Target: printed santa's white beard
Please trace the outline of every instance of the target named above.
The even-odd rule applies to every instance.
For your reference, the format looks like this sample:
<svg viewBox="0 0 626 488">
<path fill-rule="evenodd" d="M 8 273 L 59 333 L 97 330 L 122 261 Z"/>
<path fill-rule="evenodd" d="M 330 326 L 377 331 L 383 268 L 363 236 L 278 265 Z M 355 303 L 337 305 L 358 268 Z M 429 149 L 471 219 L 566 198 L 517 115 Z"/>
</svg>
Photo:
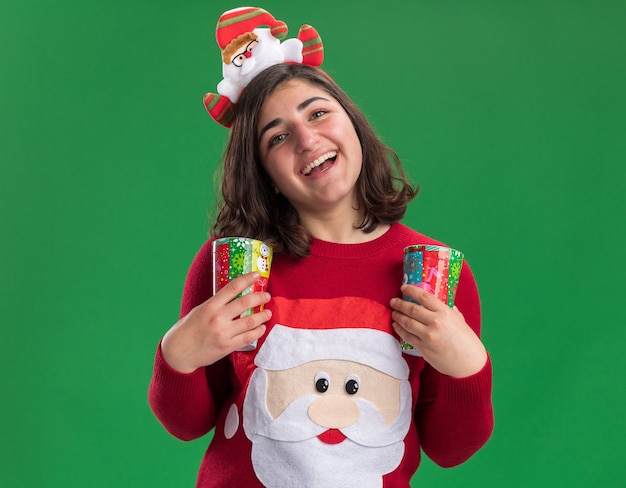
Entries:
<svg viewBox="0 0 626 488">
<path fill-rule="evenodd" d="M 260 368 L 253 373 L 244 404 L 243 426 L 247 436 L 252 442 L 252 462 L 257 476 L 268 488 L 276 488 L 288 486 L 309 487 L 382 487 L 382 476 L 394 470 L 399 464 L 404 454 L 404 438 L 409 428 L 411 400 L 409 381 L 402 381 L 400 412 L 396 420 L 390 426 L 384 422 L 376 406 L 367 400 L 354 399 L 360 410 L 359 419 L 353 424 L 340 430 L 347 439 L 335 444 L 327 444 L 317 437 L 328 429 L 313 422 L 307 414 L 309 407 L 318 397 L 314 395 L 303 396 L 296 399 L 274 420 L 267 411 L 257 407 L 265 404 L 265 396 L 267 389 L 267 374 Z"/>
</svg>

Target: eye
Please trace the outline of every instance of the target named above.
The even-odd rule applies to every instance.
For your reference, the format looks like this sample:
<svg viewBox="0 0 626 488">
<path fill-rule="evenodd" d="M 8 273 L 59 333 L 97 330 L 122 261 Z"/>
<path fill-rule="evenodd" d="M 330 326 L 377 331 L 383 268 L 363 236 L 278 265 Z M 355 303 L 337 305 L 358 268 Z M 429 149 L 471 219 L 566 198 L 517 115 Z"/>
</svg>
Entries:
<svg viewBox="0 0 626 488">
<path fill-rule="evenodd" d="M 269 140 L 269 146 L 271 147 L 283 141 L 286 137 L 286 135 L 284 134 L 280 134 L 275 136 Z"/>
<path fill-rule="evenodd" d="M 316 390 L 320 393 L 325 393 L 328 389 L 330 385 L 329 381 L 329 377 L 327 373 L 323 372 L 319 372 L 315 377 L 315 386 Z"/>
<path fill-rule="evenodd" d="M 345 388 L 346 392 L 350 395 L 353 395 L 357 393 L 359 388 L 359 377 L 355 375 L 351 375 L 346 379 Z"/>
<path fill-rule="evenodd" d="M 317 110 L 311 114 L 311 119 L 316 119 L 326 114 L 328 112 L 325 110 Z"/>
</svg>

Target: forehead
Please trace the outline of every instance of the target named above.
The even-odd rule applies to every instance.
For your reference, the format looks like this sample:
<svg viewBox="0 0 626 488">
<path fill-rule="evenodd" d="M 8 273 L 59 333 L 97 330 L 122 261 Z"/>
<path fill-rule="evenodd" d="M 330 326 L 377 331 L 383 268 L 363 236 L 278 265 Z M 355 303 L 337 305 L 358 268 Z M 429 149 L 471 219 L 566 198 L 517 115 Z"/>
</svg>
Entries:
<svg viewBox="0 0 626 488">
<path fill-rule="evenodd" d="M 298 78 L 292 78 L 278 85 L 271 93 L 268 98 L 276 94 L 277 92 L 289 90 L 300 90 L 304 92 L 311 90 L 315 90 L 324 91 L 318 86 L 312 82 L 306 79 Z"/>
<path fill-rule="evenodd" d="M 283 109 L 292 109 L 296 107 L 304 100 L 317 96 L 322 97 L 331 101 L 335 101 L 334 97 L 328 93 L 325 89 L 306 80 L 298 79 L 292 79 L 278 86 L 266 99 L 261 107 L 260 116 L 260 120 L 271 117 L 273 113 L 279 112 Z"/>
</svg>

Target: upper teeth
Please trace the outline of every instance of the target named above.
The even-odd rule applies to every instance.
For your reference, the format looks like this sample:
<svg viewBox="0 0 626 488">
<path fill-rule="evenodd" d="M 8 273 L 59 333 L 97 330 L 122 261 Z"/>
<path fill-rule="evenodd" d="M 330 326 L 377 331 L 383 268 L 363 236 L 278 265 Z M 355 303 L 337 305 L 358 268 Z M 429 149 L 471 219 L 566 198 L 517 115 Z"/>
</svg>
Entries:
<svg viewBox="0 0 626 488">
<path fill-rule="evenodd" d="M 320 165 L 328 159 L 333 158 L 337 155 L 336 151 L 331 151 L 322 155 L 312 162 L 305 167 L 302 171 L 302 175 L 308 175 L 312 170 Z"/>
</svg>

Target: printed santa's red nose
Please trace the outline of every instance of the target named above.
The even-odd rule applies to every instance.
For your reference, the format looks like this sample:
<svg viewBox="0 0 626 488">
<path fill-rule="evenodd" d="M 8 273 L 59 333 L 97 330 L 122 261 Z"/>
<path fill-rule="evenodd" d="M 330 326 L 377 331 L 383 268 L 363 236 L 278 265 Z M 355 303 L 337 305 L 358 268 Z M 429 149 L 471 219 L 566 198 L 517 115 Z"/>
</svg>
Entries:
<svg viewBox="0 0 626 488">
<path fill-rule="evenodd" d="M 252 54 L 251 51 L 246 51 L 245 53 L 245 57 L 248 58 L 250 58 Z"/>
<path fill-rule="evenodd" d="M 347 437 L 338 429 L 329 429 L 324 432 L 317 437 L 322 441 L 327 444 L 337 444 L 343 442 Z"/>
</svg>

